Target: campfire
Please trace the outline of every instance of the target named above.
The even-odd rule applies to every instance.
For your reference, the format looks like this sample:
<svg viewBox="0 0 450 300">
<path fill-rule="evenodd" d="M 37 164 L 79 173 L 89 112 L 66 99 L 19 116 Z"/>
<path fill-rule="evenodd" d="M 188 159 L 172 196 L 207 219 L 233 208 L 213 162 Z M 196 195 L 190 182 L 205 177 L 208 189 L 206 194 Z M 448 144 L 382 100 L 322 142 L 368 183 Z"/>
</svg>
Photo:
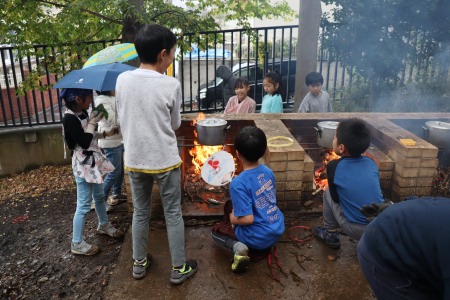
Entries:
<svg viewBox="0 0 450 300">
<path fill-rule="evenodd" d="M 340 157 L 331 149 L 325 149 L 327 150 L 323 150 L 320 154 L 321 159 L 322 157 L 322 163 L 314 173 L 314 181 L 315 187 L 313 193 L 313 195 L 317 194 L 320 191 L 325 191 L 328 186 L 328 181 L 327 177 L 326 168 L 327 164 L 332 160 L 339 159 Z"/>
<path fill-rule="evenodd" d="M 189 151 L 189 153 L 192 157 L 192 166 L 193 170 L 189 170 L 188 173 L 193 173 L 199 175 L 201 171 L 201 168 L 206 160 L 213 154 L 218 151 L 223 149 L 223 145 L 215 146 L 206 146 L 198 144 L 198 135 L 196 130 L 194 128 L 194 145 Z M 200 113 L 197 118 L 192 121 L 191 125 L 194 127 L 198 120 L 205 119 L 205 115 L 202 113 Z"/>
<path fill-rule="evenodd" d="M 200 120 L 205 118 L 205 114 L 201 113 L 192 121 L 191 126 L 193 127 L 194 137 L 193 146 L 187 151 L 192 158 L 191 161 L 191 166 L 186 168 L 184 179 L 184 191 L 192 201 L 196 202 L 207 203 L 212 205 L 224 203 L 229 196 L 229 186 L 211 186 L 204 181 L 201 176 L 201 169 L 206 160 L 217 151 L 224 150 L 224 145 L 212 146 L 201 145 L 198 141 L 197 131 L 195 129 L 195 124 Z"/>
</svg>

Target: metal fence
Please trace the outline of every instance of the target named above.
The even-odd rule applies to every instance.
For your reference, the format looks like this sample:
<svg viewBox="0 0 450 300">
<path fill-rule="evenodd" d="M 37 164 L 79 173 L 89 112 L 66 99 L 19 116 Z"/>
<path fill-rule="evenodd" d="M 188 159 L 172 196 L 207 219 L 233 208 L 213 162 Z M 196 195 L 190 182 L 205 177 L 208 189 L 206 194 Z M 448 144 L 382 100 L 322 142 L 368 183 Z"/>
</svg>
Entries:
<svg viewBox="0 0 450 300">
<path fill-rule="evenodd" d="M 197 34 L 185 34 L 183 41 L 179 43 L 178 56 L 168 74 L 175 77 L 181 82 L 183 99 L 182 112 L 186 113 L 203 111 L 210 112 L 222 110 L 226 102 L 223 90 L 224 81 L 217 77 L 216 71 L 219 66 L 224 65 L 232 69 L 236 76 L 246 76 L 251 84 L 250 96 L 260 105 L 263 94 L 262 81 L 265 72 L 276 69 L 282 74 L 284 87 L 286 96 L 284 102 L 287 112 L 292 107 L 295 88 L 295 82 L 298 33 L 298 26 L 279 26 L 277 27 L 268 27 L 201 32 Z M 50 87 L 70 70 L 80 68 L 90 56 L 109 45 L 119 43 L 119 40 L 80 43 L 76 45 L 51 46 L 37 45 L 26 51 L 20 51 L 12 46 L 0 46 L 0 128 L 56 124 L 61 122 L 62 108 L 58 100 L 59 92 Z M 353 75 L 340 61 L 339 57 L 324 46 L 324 26 L 320 32 L 317 66 L 317 71 L 323 74 L 324 80 L 323 88 L 328 91 L 333 101 L 343 101 L 346 89 L 352 85 Z M 405 70 L 403 79 L 411 80 L 413 70 L 418 70 L 413 66 Z M 31 87 L 33 82 L 39 82 L 37 86 Z"/>
</svg>

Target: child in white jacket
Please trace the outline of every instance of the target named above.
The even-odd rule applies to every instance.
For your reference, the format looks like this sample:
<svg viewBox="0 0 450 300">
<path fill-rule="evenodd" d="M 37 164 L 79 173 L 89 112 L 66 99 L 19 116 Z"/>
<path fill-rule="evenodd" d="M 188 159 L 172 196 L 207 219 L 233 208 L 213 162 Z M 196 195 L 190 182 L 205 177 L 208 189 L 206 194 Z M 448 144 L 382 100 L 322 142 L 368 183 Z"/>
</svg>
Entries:
<svg viewBox="0 0 450 300">
<path fill-rule="evenodd" d="M 105 196 L 107 199 L 107 209 L 111 206 L 117 205 L 121 202 L 126 200 L 126 196 L 121 194 L 124 176 L 123 159 L 123 155 L 124 149 L 122 141 L 122 135 L 119 129 L 116 135 L 108 136 L 98 140 L 99 145 L 108 159 L 115 167 L 114 171 L 108 174 L 103 183 Z M 120 128 L 116 107 L 115 91 L 105 91 L 101 92 L 97 91 L 98 96 L 95 100 L 95 106 L 98 106 L 102 104 L 107 112 L 108 117 L 103 118 L 98 124 L 98 132 L 108 131 L 114 128 Z M 112 188 L 112 193 L 111 197 L 108 197 L 111 190 Z"/>
</svg>

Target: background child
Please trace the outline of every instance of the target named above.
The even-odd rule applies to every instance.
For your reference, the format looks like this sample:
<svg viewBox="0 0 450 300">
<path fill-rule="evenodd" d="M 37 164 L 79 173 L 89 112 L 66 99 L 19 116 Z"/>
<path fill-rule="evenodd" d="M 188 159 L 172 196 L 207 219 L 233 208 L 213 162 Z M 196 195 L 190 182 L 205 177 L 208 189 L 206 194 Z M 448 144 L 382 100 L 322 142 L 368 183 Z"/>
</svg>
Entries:
<svg viewBox="0 0 450 300">
<path fill-rule="evenodd" d="M 172 266 L 170 281 L 174 284 L 179 284 L 185 281 L 197 271 L 197 262 L 193 260 L 185 261 L 185 252 L 184 223 L 182 216 L 181 205 L 180 166 L 182 162 L 179 154 L 175 131 L 181 124 L 180 108 L 182 95 L 180 82 L 176 79 L 163 74 L 174 60 L 176 45 L 176 37 L 170 30 L 160 25 L 153 24 L 144 26 L 137 34 L 135 41 L 135 45 L 141 64 L 138 69 L 123 73 L 118 77 L 116 87 L 116 100 L 125 148 L 125 167 L 129 172 L 134 208 L 132 224 L 133 259 L 133 277 L 138 280 L 145 277 L 147 268 L 151 265 L 151 255 L 147 254 L 149 225 L 151 213 L 151 194 L 154 181 L 158 183 L 166 223 Z"/>
<path fill-rule="evenodd" d="M 108 173 L 104 181 L 104 192 L 107 199 L 107 210 L 109 205 L 113 206 L 119 204 L 121 201 L 126 200 L 126 196 L 121 194 L 124 177 L 123 160 L 123 155 L 124 149 L 122 141 L 122 135 L 119 130 L 119 123 L 116 111 L 115 91 L 109 91 L 103 92 L 97 91 L 98 96 L 95 100 L 95 106 L 103 105 L 108 114 L 108 119 L 104 118 L 101 119 L 98 124 L 98 132 L 107 131 L 117 128 L 117 134 L 99 139 L 98 142 L 99 146 L 103 149 L 104 153 L 108 159 L 114 166 L 115 169 L 112 172 Z M 108 197 L 111 190 L 112 188 L 112 195 Z"/>
<path fill-rule="evenodd" d="M 244 171 L 231 182 L 230 187 L 231 200 L 234 207 L 229 216 L 231 224 L 235 225 L 234 234 L 226 235 L 215 231 L 211 232 L 213 240 L 221 246 L 234 254 L 234 259 L 232 265 L 232 271 L 237 272 L 245 271 L 250 263 L 249 250 L 269 250 L 277 241 L 284 231 L 285 227 L 283 214 L 276 205 L 276 199 L 275 178 L 273 173 L 266 165 L 261 165 L 257 162 L 265 153 L 267 146 L 267 140 L 263 131 L 255 127 L 245 127 L 236 135 L 235 146 L 238 158 L 242 163 Z"/>
<path fill-rule="evenodd" d="M 304 98 L 299 108 L 298 112 L 301 113 L 326 112 L 331 112 L 333 111 L 330 99 L 329 94 L 321 89 L 323 84 L 323 78 L 321 74 L 317 72 L 311 72 L 305 77 L 305 82 L 309 89 L 309 91 Z"/>
<path fill-rule="evenodd" d="M 365 205 L 384 202 L 380 186 L 378 168 L 375 162 L 370 158 L 361 155 L 369 147 L 371 138 L 370 131 L 365 121 L 355 118 L 351 118 L 339 122 L 333 142 L 333 151 L 342 157 L 340 159 L 330 161 L 327 165 L 327 172 L 329 187 L 325 192 L 323 198 L 323 211 L 324 227 L 316 227 L 314 230 L 315 235 L 326 243 L 331 247 L 336 248 L 340 247 L 339 235 L 337 231 L 340 226 L 345 234 L 355 240 L 360 239 L 367 225 L 366 217 L 361 213 L 360 209 Z"/>
<path fill-rule="evenodd" d="M 284 94 L 283 92 L 281 75 L 276 71 L 272 72 L 268 72 L 264 77 L 263 82 L 263 86 L 264 90 L 267 94 L 262 98 L 262 104 L 260 112 L 263 113 L 283 113 L 283 104 Z"/>
<path fill-rule="evenodd" d="M 249 83 L 246 78 L 238 78 L 235 83 L 234 87 L 236 95 L 231 97 L 226 105 L 224 113 L 227 114 L 239 114 L 254 113 L 256 108 L 256 102 L 252 98 L 248 97 L 248 93 L 250 89 Z"/>
<path fill-rule="evenodd" d="M 89 212 L 90 208 L 91 199 L 94 199 L 95 206 L 98 218 L 99 224 L 96 231 L 101 234 L 105 234 L 115 238 L 121 238 L 124 234 L 112 226 L 108 221 L 105 204 L 105 198 L 103 188 L 103 177 L 106 173 L 111 172 L 114 168 L 102 153 L 97 143 L 97 136 L 109 136 L 114 134 L 114 130 L 99 132 L 95 132 L 96 124 L 103 118 L 103 114 L 94 110 L 88 117 L 87 110 L 90 106 L 93 100 L 93 94 L 92 90 L 80 89 L 64 89 L 61 94 L 61 99 L 63 99 L 67 108 L 64 114 L 62 122 L 63 124 L 65 142 L 71 151 L 73 172 L 75 177 L 77 188 L 77 205 L 75 214 L 73 220 L 73 236 L 71 246 L 71 252 L 75 254 L 86 255 L 93 255 L 99 252 L 100 248 L 96 245 L 89 245 L 83 238 L 83 232 L 86 214 Z"/>
</svg>

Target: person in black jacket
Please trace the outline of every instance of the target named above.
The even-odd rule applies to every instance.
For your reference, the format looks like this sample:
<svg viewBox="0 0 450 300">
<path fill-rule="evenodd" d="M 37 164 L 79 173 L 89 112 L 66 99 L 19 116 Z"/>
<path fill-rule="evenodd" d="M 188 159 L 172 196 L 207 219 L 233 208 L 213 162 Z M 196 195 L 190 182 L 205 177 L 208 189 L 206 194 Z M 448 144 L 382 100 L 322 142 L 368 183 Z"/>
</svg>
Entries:
<svg viewBox="0 0 450 300">
<path fill-rule="evenodd" d="M 83 237 L 83 233 L 86 215 L 90 210 L 90 205 L 93 198 L 98 219 L 97 233 L 104 234 L 116 238 L 121 238 L 125 234 L 115 228 L 108 220 L 105 203 L 105 195 L 103 189 L 103 177 L 114 169 L 113 165 L 106 159 L 97 143 L 97 138 L 102 137 L 110 136 L 116 133 L 114 128 L 109 131 L 97 132 L 96 129 L 97 124 L 103 117 L 103 113 L 93 110 L 89 115 L 87 111 L 93 100 L 93 91 L 86 89 L 76 89 L 71 88 L 62 90 L 60 98 L 63 100 L 66 107 L 62 121 L 64 138 L 66 144 L 71 151 L 73 173 L 74 175 L 77 187 L 77 205 L 73 220 L 73 233 L 71 247 L 71 253 L 81 255 L 94 255 L 100 251 L 99 246 L 88 244 Z"/>
<path fill-rule="evenodd" d="M 223 79 L 223 95 L 224 105 L 225 107 L 228 102 L 228 101 L 231 97 L 235 95 L 235 84 L 238 78 L 237 76 L 233 74 L 231 70 L 226 66 L 219 66 L 216 72 L 217 77 L 219 77 Z"/>
<path fill-rule="evenodd" d="M 402 202 L 389 206 L 367 226 L 363 235 L 357 246 L 359 262 L 363 272 L 378 300 L 379 299 L 450 299 L 450 240 L 448 236 L 450 225 L 450 198 L 424 197 L 422 198 L 408 199 Z"/>
</svg>

